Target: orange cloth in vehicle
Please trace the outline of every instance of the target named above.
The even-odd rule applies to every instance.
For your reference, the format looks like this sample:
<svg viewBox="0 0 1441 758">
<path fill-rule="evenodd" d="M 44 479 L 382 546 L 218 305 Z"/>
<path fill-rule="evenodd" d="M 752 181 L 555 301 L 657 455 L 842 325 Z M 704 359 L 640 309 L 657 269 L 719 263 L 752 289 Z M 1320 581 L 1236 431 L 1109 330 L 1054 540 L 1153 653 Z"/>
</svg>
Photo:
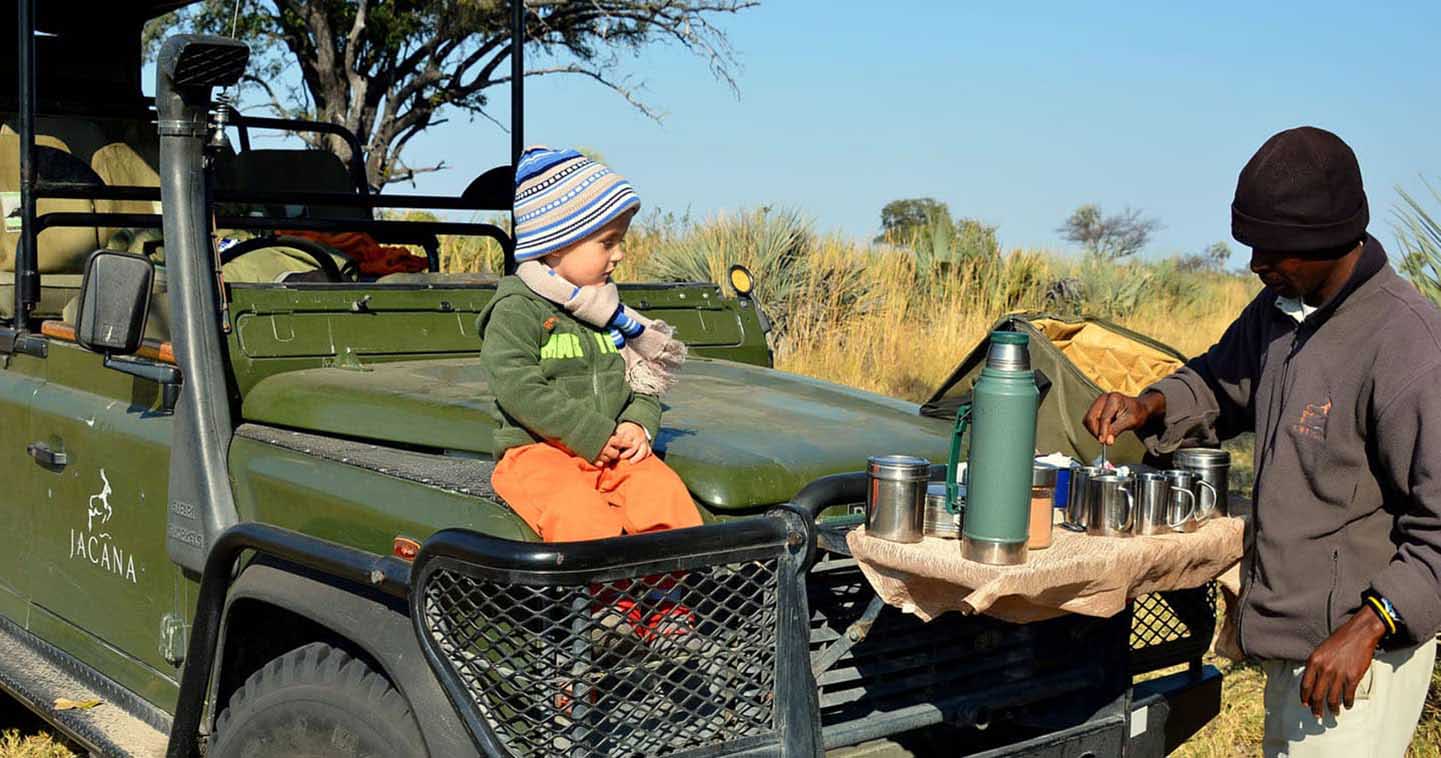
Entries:
<svg viewBox="0 0 1441 758">
<path fill-rule="evenodd" d="M 492 484 L 496 492 L 547 542 L 583 541 L 658 530 L 697 526 L 703 521 L 681 478 L 653 453 L 638 463 L 623 460 L 600 468 L 562 448 L 544 442 L 508 449 L 492 474 Z"/>
<path fill-rule="evenodd" d="M 329 246 L 356 261 L 360 272 L 365 275 L 378 276 L 394 273 L 414 273 L 428 270 L 428 259 L 411 254 L 408 248 L 397 246 L 382 246 L 369 234 L 358 232 L 344 232 L 336 233 L 302 230 L 279 231 L 279 235 L 306 238 Z"/>
</svg>

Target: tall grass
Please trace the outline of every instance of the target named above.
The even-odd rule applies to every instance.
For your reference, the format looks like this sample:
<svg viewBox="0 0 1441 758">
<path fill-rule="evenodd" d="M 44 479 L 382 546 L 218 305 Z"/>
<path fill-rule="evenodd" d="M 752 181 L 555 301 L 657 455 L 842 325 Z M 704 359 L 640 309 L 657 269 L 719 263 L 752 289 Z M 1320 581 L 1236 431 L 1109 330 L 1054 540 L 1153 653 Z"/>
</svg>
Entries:
<svg viewBox="0 0 1441 758">
<path fill-rule="evenodd" d="M 618 277 L 629 281 L 708 280 L 725 288 L 730 264 L 745 264 L 757 277 L 756 297 L 776 325 L 774 344 L 778 368 L 912 400 L 923 400 L 1002 315 L 1021 310 L 1045 310 L 1103 316 L 1152 335 L 1187 353 L 1203 351 L 1253 295 L 1257 287 L 1247 278 L 1185 271 L 1170 263 L 1133 263 L 1122 266 L 1074 260 L 1039 250 L 1014 250 L 1003 253 L 960 235 L 946 236 L 919 229 L 915 240 L 871 243 L 815 232 L 810 222 L 795 212 L 765 208 L 699 220 L 651 215 L 633 224 Z"/>
<path fill-rule="evenodd" d="M 1397 210 L 1395 228 L 1403 250 L 1401 268 L 1422 293 L 1435 302 L 1441 305 L 1441 224 L 1423 202 L 1401 188 L 1397 188 L 1404 204 Z M 1426 187 L 1437 208 L 1441 210 L 1441 192 L 1427 182 Z"/>
</svg>

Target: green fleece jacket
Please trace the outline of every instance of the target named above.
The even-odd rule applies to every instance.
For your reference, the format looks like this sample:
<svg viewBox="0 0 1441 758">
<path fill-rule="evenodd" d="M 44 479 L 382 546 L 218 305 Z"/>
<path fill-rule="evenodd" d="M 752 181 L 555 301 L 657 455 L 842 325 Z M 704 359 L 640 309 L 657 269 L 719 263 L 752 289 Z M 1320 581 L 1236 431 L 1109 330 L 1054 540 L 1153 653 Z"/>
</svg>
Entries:
<svg viewBox="0 0 1441 758">
<path fill-rule="evenodd" d="M 661 408 L 658 398 L 634 393 L 626 380 L 624 360 L 606 332 L 573 318 L 561 307 L 535 294 L 514 275 L 501 279 L 495 296 L 478 317 L 477 328 L 482 337 L 482 364 L 502 422 L 494 434 L 493 453 L 497 461 L 511 448 L 539 442 L 560 443 L 588 462 L 596 459 L 620 422 L 629 421 L 643 426 L 652 440 L 658 432 Z"/>
</svg>

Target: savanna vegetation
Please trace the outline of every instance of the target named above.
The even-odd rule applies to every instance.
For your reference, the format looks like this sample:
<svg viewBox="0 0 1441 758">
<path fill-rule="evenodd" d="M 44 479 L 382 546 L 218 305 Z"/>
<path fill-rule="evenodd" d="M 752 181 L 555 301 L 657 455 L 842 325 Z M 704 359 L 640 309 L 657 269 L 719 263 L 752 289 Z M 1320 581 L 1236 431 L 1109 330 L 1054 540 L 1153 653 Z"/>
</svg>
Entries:
<svg viewBox="0 0 1441 758">
<path fill-rule="evenodd" d="M 774 321 L 773 343 L 779 368 L 912 400 L 923 399 L 1001 315 L 1021 309 L 1099 315 L 1159 339 L 1190 355 L 1210 345 L 1258 289 L 1253 277 L 1223 270 L 1229 251 L 1221 242 L 1202 251 L 1156 260 L 1132 255 L 1136 222 L 1154 231 L 1154 221 L 1132 210 L 1111 216 L 1081 207 L 1067 225 L 1094 238 L 1079 258 L 1038 250 L 1002 250 L 994 228 L 974 219 L 952 219 L 944 205 L 923 199 L 888 204 L 881 237 L 868 242 L 818 231 L 803 215 L 786 209 L 761 208 L 699 220 L 652 214 L 634 224 L 619 277 L 624 280 L 700 280 L 725 285 L 728 266 L 741 262 L 757 275 L 756 297 Z M 1221 715 L 1177 753 L 1188 758 L 1225 758 L 1259 755 L 1264 677 L 1256 665 L 1209 660 L 1227 672 Z M 1430 297 L 1441 302 L 1441 194 L 1428 184 L 1425 194 L 1405 194 L 1396 215 L 1397 265 Z M 453 238 L 443 248 L 443 267 L 455 271 L 497 271 L 501 261 L 500 249 L 488 241 Z M 1439 667 L 1411 753 L 1412 758 L 1441 758 L 1441 671 Z M 0 737 L 0 758 L 48 758 L 72 754 L 44 732 L 26 737 L 12 730 Z M 1235 443 L 1236 483 L 1249 486 L 1249 441 Z"/>
</svg>

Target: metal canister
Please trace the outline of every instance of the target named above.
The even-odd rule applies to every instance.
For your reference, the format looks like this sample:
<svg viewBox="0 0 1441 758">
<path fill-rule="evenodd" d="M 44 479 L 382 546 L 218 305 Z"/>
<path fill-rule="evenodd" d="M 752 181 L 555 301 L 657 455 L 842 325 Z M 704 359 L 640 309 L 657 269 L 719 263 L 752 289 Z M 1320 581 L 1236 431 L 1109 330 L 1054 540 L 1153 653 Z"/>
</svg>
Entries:
<svg viewBox="0 0 1441 758">
<path fill-rule="evenodd" d="M 953 508 L 947 508 L 947 489 L 944 482 L 928 483 L 923 527 L 924 535 L 948 539 L 956 539 L 960 538 L 963 505 L 957 502 Z M 965 489 L 962 485 L 959 490 L 960 498 L 964 498 Z"/>
<path fill-rule="evenodd" d="M 1039 395 L 1029 357 L 1027 334 L 1019 332 L 997 331 L 991 333 L 986 365 L 982 369 L 972 391 L 971 426 L 968 465 L 967 507 L 963 525 L 962 555 L 967 559 L 994 565 L 1022 564 L 1026 558 L 1030 516 L 1030 499 Z"/>
<path fill-rule="evenodd" d="M 901 455 L 874 456 L 868 459 L 868 483 L 865 526 L 868 535 L 896 542 L 909 543 L 920 542 L 924 533 L 924 509 L 930 469 L 930 462 L 923 458 Z"/>
<path fill-rule="evenodd" d="M 1191 471 L 1208 486 L 1198 487 L 1197 520 L 1203 520 L 1215 515 L 1229 515 L 1228 498 L 1228 474 L 1231 460 L 1230 453 L 1224 450 L 1211 448 L 1190 448 L 1178 450 L 1174 453 L 1173 460 L 1175 467 Z"/>
</svg>

